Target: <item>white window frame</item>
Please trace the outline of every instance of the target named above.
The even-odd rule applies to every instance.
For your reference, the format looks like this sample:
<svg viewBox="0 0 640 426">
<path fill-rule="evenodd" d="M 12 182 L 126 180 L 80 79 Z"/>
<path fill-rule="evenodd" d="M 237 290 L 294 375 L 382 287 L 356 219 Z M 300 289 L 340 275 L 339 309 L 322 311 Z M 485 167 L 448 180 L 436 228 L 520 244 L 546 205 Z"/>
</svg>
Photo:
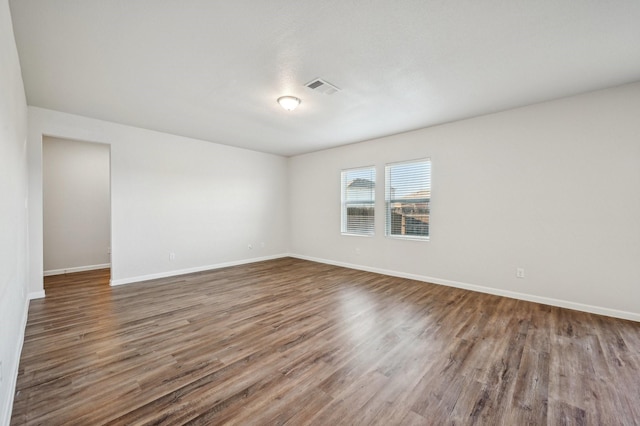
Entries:
<svg viewBox="0 0 640 426">
<path fill-rule="evenodd" d="M 340 182 L 341 188 L 341 234 L 351 236 L 360 236 L 371 237 L 375 235 L 375 206 L 376 166 L 366 166 L 342 170 Z M 371 218 L 372 223 L 370 228 L 363 232 L 358 232 L 348 228 L 348 211 L 349 205 L 370 205 L 373 213 Z M 366 179 L 372 181 L 373 186 L 370 190 L 370 198 L 366 198 L 357 200 L 349 200 L 347 191 L 349 183 L 354 181 L 349 176 L 361 174 L 365 174 L 369 171 L 372 179 Z M 367 195 L 365 190 L 362 195 Z"/>
<path fill-rule="evenodd" d="M 431 158 L 421 158 L 419 159 L 409 160 L 400 162 L 388 163 L 385 166 L 385 236 L 389 238 L 408 240 L 426 241 L 430 240 L 431 231 L 430 227 L 431 223 L 430 219 L 431 201 Z M 423 191 L 428 191 L 425 197 L 408 198 L 408 200 L 419 201 L 415 204 L 421 204 L 426 198 L 427 235 L 403 234 L 393 233 L 392 214 L 392 206 L 400 203 L 400 200 L 407 200 L 405 197 L 396 198 L 392 187 L 391 176 L 393 167 L 415 164 L 427 163 L 427 170 L 424 185 L 424 190 L 421 182 L 414 182 L 404 188 L 403 191 L 411 190 L 412 185 L 416 192 Z M 418 214 L 418 216 L 424 216 L 425 214 Z"/>
</svg>

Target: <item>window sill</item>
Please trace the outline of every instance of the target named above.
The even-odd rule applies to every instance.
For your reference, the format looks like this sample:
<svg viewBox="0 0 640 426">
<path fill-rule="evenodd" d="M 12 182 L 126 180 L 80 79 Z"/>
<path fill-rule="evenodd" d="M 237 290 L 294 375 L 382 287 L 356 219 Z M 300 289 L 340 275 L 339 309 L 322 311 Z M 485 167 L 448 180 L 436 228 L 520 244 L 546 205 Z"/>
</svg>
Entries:
<svg viewBox="0 0 640 426">
<path fill-rule="evenodd" d="M 385 237 L 390 239 L 403 240 L 415 241 L 424 242 L 428 242 L 430 241 L 430 237 L 419 237 L 413 236 L 393 235 L 386 235 Z"/>
</svg>

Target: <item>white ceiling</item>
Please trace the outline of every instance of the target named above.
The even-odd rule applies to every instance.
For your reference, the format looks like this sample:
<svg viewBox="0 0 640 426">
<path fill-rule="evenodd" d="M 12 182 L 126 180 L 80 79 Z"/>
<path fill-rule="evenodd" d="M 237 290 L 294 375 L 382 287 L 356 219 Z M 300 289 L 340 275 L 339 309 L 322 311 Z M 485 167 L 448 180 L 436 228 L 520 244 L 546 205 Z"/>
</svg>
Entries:
<svg viewBox="0 0 640 426">
<path fill-rule="evenodd" d="M 269 0 L 11 0 L 10 5 L 28 101 L 30 105 L 281 155 L 293 155 L 396 133 L 629 82 L 640 81 L 640 0 Z M 318 76 L 343 89 L 335 95 L 322 95 L 302 86 Z M 283 110 L 275 101 L 280 95 L 294 95 L 302 99 L 301 107 L 291 113 Z"/>
</svg>

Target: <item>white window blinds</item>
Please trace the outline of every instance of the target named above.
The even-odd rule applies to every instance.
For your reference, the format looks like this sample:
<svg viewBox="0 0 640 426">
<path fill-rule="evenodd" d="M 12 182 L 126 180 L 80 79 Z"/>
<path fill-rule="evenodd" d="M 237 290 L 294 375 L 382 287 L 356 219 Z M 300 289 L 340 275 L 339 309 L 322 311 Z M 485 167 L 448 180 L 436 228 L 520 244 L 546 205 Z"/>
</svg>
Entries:
<svg viewBox="0 0 640 426">
<path fill-rule="evenodd" d="M 341 224 L 341 230 L 342 234 L 370 235 L 374 234 L 375 181 L 376 175 L 375 166 L 357 169 L 343 170 L 341 174 L 341 198 L 342 202 L 341 211 L 342 215 Z"/>
<path fill-rule="evenodd" d="M 420 239 L 429 239 L 429 223 L 431 188 L 431 163 L 429 159 L 424 159 L 408 162 L 389 164 L 385 166 L 385 207 L 386 211 L 385 232 L 387 236 Z"/>
</svg>

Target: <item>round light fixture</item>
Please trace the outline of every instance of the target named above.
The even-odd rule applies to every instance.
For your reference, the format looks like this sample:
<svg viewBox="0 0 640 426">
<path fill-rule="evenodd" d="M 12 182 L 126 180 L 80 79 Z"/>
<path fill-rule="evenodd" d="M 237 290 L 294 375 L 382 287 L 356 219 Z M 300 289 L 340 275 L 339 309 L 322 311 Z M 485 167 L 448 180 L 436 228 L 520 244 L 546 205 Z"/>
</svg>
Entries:
<svg viewBox="0 0 640 426">
<path fill-rule="evenodd" d="M 301 102 L 302 101 L 298 98 L 293 96 L 282 96 L 277 99 L 277 102 L 285 109 L 289 111 L 291 111 L 295 109 Z"/>
</svg>

